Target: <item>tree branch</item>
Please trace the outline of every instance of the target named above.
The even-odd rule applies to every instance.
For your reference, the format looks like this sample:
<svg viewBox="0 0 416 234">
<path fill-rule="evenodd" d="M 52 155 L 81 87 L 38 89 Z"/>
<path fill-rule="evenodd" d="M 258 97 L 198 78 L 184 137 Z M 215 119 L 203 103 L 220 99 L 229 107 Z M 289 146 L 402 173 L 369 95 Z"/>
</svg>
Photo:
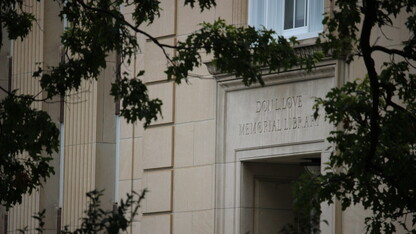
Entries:
<svg viewBox="0 0 416 234">
<path fill-rule="evenodd" d="M 379 140 L 379 134 L 380 128 L 378 124 L 379 120 L 379 95 L 380 97 L 378 75 L 375 69 L 375 64 L 374 60 L 371 55 L 372 51 L 370 44 L 370 38 L 372 29 L 376 22 L 376 12 L 377 12 L 375 0 L 364 0 L 363 3 L 363 8 L 364 19 L 361 31 L 360 44 L 366 69 L 367 69 L 370 82 L 372 104 L 370 118 L 370 147 L 368 155 L 366 155 L 366 167 L 369 166 L 376 152 L 377 145 Z"/>
<path fill-rule="evenodd" d="M 174 64 L 168 53 L 166 52 L 165 48 L 178 49 L 178 47 L 161 43 L 154 37 L 142 30 L 141 30 L 135 26 L 125 20 L 124 17 L 119 17 L 121 16 L 116 15 L 109 11 L 101 8 L 98 8 L 87 5 L 83 0 L 74 0 L 77 2 L 86 9 L 93 11 L 100 12 L 104 14 L 108 15 L 114 18 L 115 19 L 119 20 L 134 31 L 141 34 L 145 36 L 149 39 L 160 48 L 161 48 L 166 58 L 173 64 Z"/>
<path fill-rule="evenodd" d="M 407 206 L 408 209 L 414 212 L 416 211 L 416 204 L 414 201 L 414 197 L 413 197 L 408 194 L 411 194 L 409 190 L 403 190 L 402 187 L 398 186 L 403 178 L 398 178 L 397 176 L 393 176 L 387 175 L 386 174 L 381 167 L 372 163 L 371 164 L 369 168 L 370 170 L 371 168 L 374 173 L 374 174 L 380 176 L 386 180 L 390 186 L 396 189 L 403 199 L 405 199 Z"/>
<path fill-rule="evenodd" d="M 386 95 L 388 96 L 384 96 L 384 98 L 386 102 L 386 104 L 404 113 L 406 113 L 411 120 L 416 123 L 416 116 L 415 116 L 405 108 L 394 102 L 392 100 L 393 94 L 394 96 L 393 90 L 386 85 L 384 84 L 380 84 L 380 86 L 386 90 Z"/>
<path fill-rule="evenodd" d="M 408 59 L 416 60 L 416 57 L 413 56 L 401 50 L 393 49 L 389 49 L 385 47 L 381 46 L 373 46 L 372 48 L 371 46 L 371 51 L 380 51 L 386 53 L 390 55 L 398 55 Z"/>
<path fill-rule="evenodd" d="M 14 94 L 10 92 L 6 89 L 1 86 L 0 85 L 0 90 L 1 90 L 7 94 L 9 95 L 13 95 Z"/>
</svg>

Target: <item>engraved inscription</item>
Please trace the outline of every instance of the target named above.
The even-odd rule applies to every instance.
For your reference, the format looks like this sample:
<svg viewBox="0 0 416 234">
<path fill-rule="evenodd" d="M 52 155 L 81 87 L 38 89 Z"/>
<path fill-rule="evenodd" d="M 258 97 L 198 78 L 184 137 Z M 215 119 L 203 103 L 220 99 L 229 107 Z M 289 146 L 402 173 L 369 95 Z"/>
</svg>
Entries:
<svg viewBox="0 0 416 234">
<path fill-rule="evenodd" d="M 320 118 L 319 116 L 315 119 L 313 115 L 313 110 L 308 108 L 304 108 L 303 103 L 304 101 L 302 95 L 294 95 L 296 96 L 282 97 L 255 101 L 255 109 L 256 117 L 253 121 L 241 123 L 239 125 L 239 136 L 251 135 L 295 130 L 309 128 L 318 127 Z"/>
<path fill-rule="evenodd" d="M 272 99 L 268 100 L 256 101 L 256 113 L 263 112 L 261 111 L 266 112 L 276 110 L 276 111 L 280 110 L 284 110 L 294 108 L 301 108 L 302 106 L 302 97 L 303 96 L 299 95 L 298 96 L 288 97 L 279 99 L 279 98 Z"/>
</svg>

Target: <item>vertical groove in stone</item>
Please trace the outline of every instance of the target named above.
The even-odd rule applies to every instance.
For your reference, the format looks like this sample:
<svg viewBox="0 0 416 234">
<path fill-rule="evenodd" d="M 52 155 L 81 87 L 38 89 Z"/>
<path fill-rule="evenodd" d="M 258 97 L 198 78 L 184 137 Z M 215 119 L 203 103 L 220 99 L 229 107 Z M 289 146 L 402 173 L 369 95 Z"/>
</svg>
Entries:
<svg viewBox="0 0 416 234">
<path fill-rule="evenodd" d="M 22 42 L 20 39 L 14 41 L 13 55 L 13 60 L 14 64 L 12 70 L 12 89 L 18 89 L 18 94 L 28 94 L 37 95 L 41 90 L 38 81 L 31 76 L 36 69 L 37 65 L 36 63 L 42 62 L 42 55 L 40 51 L 43 51 L 43 21 L 39 20 L 34 25 L 32 30 Z M 32 217 L 35 213 L 39 212 L 39 191 L 32 191 L 31 195 L 25 194 L 21 204 L 13 207 L 10 211 L 8 225 L 10 231 L 16 231 L 25 227 L 32 231 L 38 225 Z M 35 0 L 26 0 L 24 4 L 23 10 L 32 13 L 36 19 L 40 19 L 43 15 L 44 1 L 38 2 Z M 39 102 L 35 102 L 32 106 L 33 108 L 40 109 L 42 104 Z M 24 153 L 19 157 L 25 157 Z"/>
<path fill-rule="evenodd" d="M 67 135 L 65 144 L 66 152 L 65 165 L 64 174 L 65 172 L 63 211 L 62 217 L 63 225 L 69 225 L 72 230 L 80 225 L 80 220 L 83 216 L 83 212 L 87 207 L 87 198 L 85 194 L 95 188 L 95 140 L 96 123 L 94 121 L 96 113 L 96 82 L 83 81 L 81 87 L 78 91 L 71 92 L 67 98 L 65 117 L 65 121 L 68 127 Z"/>
<path fill-rule="evenodd" d="M 65 121 L 67 128 L 65 132 L 65 158 L 63 204 L 62 217 L 63 225 L 70 225 L 71 229 L 79 225 L 79 221 L 83 214 L 83 211 L 86 207 L 86 198 L 85 193 L 95 188 L 95 161 L 96 147 L 95 149 L 96 129 L 97 88 L 95 82 L 83 82 L 82 86 L 79 93 L 72 92 L 70 96 L 66 98 L 67 103 L 65 106 Z M 19 94 L 23 93 L 37 95 L 41 90 L 38 81 L 32 77 L 33 72 L 36 71 L 38 66 L 42 66 L 43 62 L 43 29 L 44 1 L 27 0 L 24 4 L 24 10 L 33 13 L 38 21 L 33 24 L 32 30 L 25 40 L 21 41 L 20 39 L 14 41 L 13 58 L 14 65 L 12 75 L 12 85 L 13 89 L 18 89 Z M 39 211 L 39 191 L 34 191 L 31 196 L 25 195 L 21 204 L 14 207 L 9 214 L 9 229 L 11 231 L 22 228 L 26 226 L 31 230 L 35 227 L 36 223 L 34 219 L 30 218 L 33 214 Z M 43 104 L 39 102 L 35 102 L 32 106 L 40 110 Z"/>
<path fill-rule="evenodd" d="M 232 22 L 234 25 L 238 25 L 240 26 L 245 25 L 247 24 L 248 14 L 248 0 L 233 0 L 232 20 Z"/>
</svg>

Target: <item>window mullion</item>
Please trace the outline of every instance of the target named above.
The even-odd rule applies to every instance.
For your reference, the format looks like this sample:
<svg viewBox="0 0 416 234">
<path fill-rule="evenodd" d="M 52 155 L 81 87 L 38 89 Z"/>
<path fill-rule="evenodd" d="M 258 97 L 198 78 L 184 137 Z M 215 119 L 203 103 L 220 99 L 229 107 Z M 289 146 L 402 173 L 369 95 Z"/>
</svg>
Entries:
<svg viewBox="0 0 416 234">
<path fill-rule="evenodd" d="M 309 10 L 309 4 L 310 6 L 309 1 L 310 0 L 306 0 L 305 3 L 306 5 L 304 15 L 305 13 L 304 22 L 304 26 L 308 26 L 309 29 L 309 22 L 308 18 L 310 14 L 308 14 Z"/>
<path fill-rule="evenodd" d="M 249 11 L 249 24 L 257 27 L 264 25 L 266 28 L 275 30 L 278 34 L 287 37 L 296 36 L 301 39 L 317 36 L 320 31 L 322 31 L 322 24 L 321 24 L 323 9 L 323 0 L 248 0 L 250 8 Z"/>
<path fill-rule="evenodd" d="M 299 0 L 294 0 L 293 3 L 293 19 L 292 28 L 295 28 L 296 26 L 296 17 L 297 1 Z"/>
<path fill-rule="evenodd" d="M 269 9 L 268 11 L 269 7 L 269 1 L 271 0 L 267 0 L 266 2 L 265 0 L 265 27 L 268 28 L 270 27 L 269 20 Z"/>
</svg>

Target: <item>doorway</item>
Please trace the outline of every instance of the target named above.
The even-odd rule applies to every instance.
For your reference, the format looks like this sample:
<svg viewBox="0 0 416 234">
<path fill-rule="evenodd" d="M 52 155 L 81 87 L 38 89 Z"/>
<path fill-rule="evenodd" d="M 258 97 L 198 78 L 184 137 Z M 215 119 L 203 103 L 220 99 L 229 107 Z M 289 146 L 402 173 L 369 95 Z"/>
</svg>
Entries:
<svg viewBox="0 0 416 234">
<path fill-rule="evenodd" d="M 271 233 L 278 233 L 286 225 L 293 222 L 294 218 L 294 214 L 292 204 L 293 204 L 292 191 L 293 180 L 267 177 L 265 178 L 254 178 L 254 233 L 258 234 L 262 233 L 266 234 Z"/>
<path fill-rule="evenodd" d="M 241 233 L 258 234 L 275 234 L 280 232 L 285 225 L 293 223 L 294 219 L 293 203 L 292 188 L 295 181 L 305 170 L 300 164 L 296 163 L 288 164 L 290 163 L 260 162 L 242 162 L 241 208 L 241 223 L 240 227 Z"/>
</svg>

